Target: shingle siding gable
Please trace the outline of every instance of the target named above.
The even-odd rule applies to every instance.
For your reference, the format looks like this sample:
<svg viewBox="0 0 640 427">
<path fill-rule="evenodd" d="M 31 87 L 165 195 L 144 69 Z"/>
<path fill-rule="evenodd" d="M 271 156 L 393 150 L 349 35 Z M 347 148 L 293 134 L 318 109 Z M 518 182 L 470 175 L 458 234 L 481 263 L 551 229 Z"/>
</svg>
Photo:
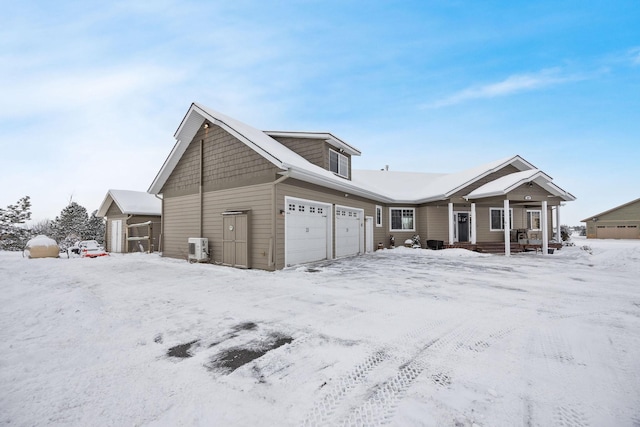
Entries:
<svg viewBox="0 0 640 427">
<path fill-rule="evenodd" d="M 172 172 L 162 189 L 163 193 L 170 195 L 189 194 L 198 190 L 200 175 L 200 141 L 203 140 L 203 184 L 205 190 L 220 187 L 232 187 L 235 181 L 240 187 L 243 182 L 250 182 L 275 180 L 278 169 L 270 162 L 220 127 L 211 124 L 208 130 L 201 128 L 197 133 Z"/>
</svg>

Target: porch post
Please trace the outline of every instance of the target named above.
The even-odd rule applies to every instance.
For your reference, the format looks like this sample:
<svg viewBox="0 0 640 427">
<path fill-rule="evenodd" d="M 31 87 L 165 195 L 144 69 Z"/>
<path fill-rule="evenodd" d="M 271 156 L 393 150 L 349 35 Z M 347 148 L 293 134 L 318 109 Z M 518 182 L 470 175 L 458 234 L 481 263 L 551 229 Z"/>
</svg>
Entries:
<svg viewBox="0 0 640 427">
<path fill-rule="evenodd" d="M 510 245 L 510 215 L 509 200 L 505 198 L 504 203 L 504 232 L 505 252 L 505 256 L 511 256 Z"/>
<path fill-rule="evenodd" d="M 558 243 L 562 243 L 561 227 L 560 216 L 560 205 L 559 203 L 556 207 L 556 215 L 557 235 L 557 241 Z"/>
<path fill-rule="evenodd" d="M 471 234 L 472 232 L 471 239 L 471 244 L 475 245 L 477 242 L 476 233 L 477 235 L 476 216 L 476 205 L 475 203 L 471 203 Z"/>
<path fill-rule="evenodd" d="M 542 203 L 541 221 L 542 235 L 542 254 L 547 256 L 548 252 L 548 245 L 549 241 L 548 232 L 548 204 L 545 199 Z"/>
<path fill-rule="evenodd" d="M 449 236 L 449 245 L 453 245 L 454 243 L 454 206 L 452 202 L 451 202 L 449 203 L 448 204 L 448 214 Z"/>
</svg>

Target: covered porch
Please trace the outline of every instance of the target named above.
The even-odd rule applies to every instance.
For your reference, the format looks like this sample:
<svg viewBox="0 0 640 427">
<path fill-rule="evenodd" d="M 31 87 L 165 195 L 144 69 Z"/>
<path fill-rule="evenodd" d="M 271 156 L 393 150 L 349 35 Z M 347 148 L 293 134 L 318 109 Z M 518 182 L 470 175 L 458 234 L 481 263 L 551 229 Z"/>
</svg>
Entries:
<svg viewBox="0 0 640 427">
<path fill-rule="evenodd" d="M 448 203 L 448 238 L 444 246 L 451 248 L 458 247 L 486 253 L 503 253 L 507 256 L 518 252 L 535 251 L 547 255 L 562 247 L 561 230 L 561 207 L 564 201 L 575 200 L 573 196 L 551 183 L 551 178 L 538 170 L 531 170 L 508 175 L 483 185 L 464 196 L 450 199 Z"/>
</svg>

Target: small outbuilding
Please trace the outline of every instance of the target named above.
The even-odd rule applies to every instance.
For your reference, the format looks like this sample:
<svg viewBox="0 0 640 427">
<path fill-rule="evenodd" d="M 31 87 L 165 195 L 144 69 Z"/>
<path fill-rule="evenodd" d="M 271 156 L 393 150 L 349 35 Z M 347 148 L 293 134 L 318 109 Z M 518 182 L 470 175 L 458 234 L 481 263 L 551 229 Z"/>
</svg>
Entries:
<svg viewBox="0 0 640 427">
<path fill-rule="evenodd" d="M 592 216 L 580 221 L 586 223 L 586 228 L 587 238 L 610 239 L 640 239 L 640 198 L 632 201 L 609 210 Z"/>
<path fill-rule="evenodd" d="M 117 253 L 140 252 L 152 252 L 160 250 L 159 245 L 160 240 L 162 204 L 161 200 L 154 195 L 145 192 L 126 190 L 115 190 L 111 189 L 108 192 L 97 213 L 98 217 L 106 218 L 105 237 L 105 249 L 109 252 Z"/>
</svg>

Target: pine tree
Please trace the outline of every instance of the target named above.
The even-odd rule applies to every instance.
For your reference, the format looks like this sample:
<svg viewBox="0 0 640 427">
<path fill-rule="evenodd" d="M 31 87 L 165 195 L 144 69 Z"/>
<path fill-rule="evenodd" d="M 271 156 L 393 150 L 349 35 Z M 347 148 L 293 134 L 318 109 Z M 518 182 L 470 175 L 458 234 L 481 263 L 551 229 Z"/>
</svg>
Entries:
<svg viewBox="0 0 640 427">
<path fill-rule="evenodd" d="M 29 231 L 25 227 L 21 225 L 31 218 L 31 204 L 29 195 L 19 199 L 15 205 L 8 205 L 6 209 L 0 208 L 0 250 L 5 250 L 18 251 L 23 249 L 29 237 Z"/>
<path fill-rule="evenodd" d="M 103 219 L 96 216 L 98 210 L 94 210 L 88 220 L 87 225 L 87 234 L 86 239 L 90 239 L 95 240 L 100 244 L 104 244 L 105 224 Z"/>
<path fill-rule="evenodd" d="M 75 202 L 71 202 L 68 206 L 63 209 L 60 214 L 52 221 L 51 226 L 53 234 L 53 238 L 57 241 L 61 249 L 65 250 L 80 240 L 85 240 L 89 234 L 87 229 L 88 219 L 87 209 Z"/>
</svg>

